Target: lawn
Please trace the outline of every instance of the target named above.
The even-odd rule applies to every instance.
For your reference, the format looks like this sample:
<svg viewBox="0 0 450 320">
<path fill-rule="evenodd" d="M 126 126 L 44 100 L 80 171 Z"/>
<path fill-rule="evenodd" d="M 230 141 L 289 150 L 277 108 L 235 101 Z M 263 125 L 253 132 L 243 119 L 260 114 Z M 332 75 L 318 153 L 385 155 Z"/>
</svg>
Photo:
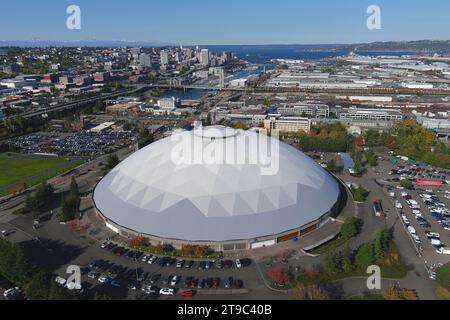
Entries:
<svg viewBox="0 0 450 320">
<path fill-rule="evenodd" d="M 71 162 L 64 158 L 58 157 L 36 157 L 29 155 L 24 155 L 12 153 L 2 153 L 0 156 L 0 196 L 9 194 L 20 189 L 25 182 L 27 187 L 30 187 L 70 169 L 80 164 L 80 162 Z"/>
<path fill-rule="evenodd" d="M 349 240 L 342 237 L 337 237 L 309 251 L 310 254 L 317 255 L 328 253 L 330 251 L 335 250 L 340 247 L 346 244 Z"/>
<path fill-rule="evenodd" d="M 449 291 L 441 286 L 439 285 L 437 285 L 435 291 L 436 297 L 440 300 L 450 300 L 450 291 Z"/>
</svg>

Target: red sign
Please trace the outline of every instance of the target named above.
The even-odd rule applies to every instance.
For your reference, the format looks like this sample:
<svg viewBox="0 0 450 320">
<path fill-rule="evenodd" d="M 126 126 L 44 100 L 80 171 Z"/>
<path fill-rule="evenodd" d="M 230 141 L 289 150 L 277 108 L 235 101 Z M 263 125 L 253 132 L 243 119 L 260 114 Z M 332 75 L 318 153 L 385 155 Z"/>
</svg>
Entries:
<svg viewBox="0 0 450 320">
<path fill-rule="evenodd" d="M 443 184 L 443 182 L 439 181 L 426 181 L 418 180 L 416 183 L 416 185 L 423 186 L 442 186 Z"/>
</svg>

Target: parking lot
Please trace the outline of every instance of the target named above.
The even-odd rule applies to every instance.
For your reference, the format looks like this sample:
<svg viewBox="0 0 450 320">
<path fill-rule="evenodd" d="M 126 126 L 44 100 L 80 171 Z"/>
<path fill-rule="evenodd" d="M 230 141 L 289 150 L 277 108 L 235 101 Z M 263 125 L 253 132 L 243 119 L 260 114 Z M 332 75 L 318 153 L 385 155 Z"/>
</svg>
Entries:
<svg viewBox="0 0 450 320">
<path fill-rule="evenodd" d="M 103 154 L 107 152 L 113 151 L 135 143 L 137 139 L 136 135 L 129 131 L 121 131 L 105 130 L 107 131 L 97 132 L 83 131 L 75 133 L 36 133 L 15 138 L 8 141 L 9 145 L 15 150 L 25 153 L 53 153 L 64 156 L 94 156 Z"/>
<path fill-rule="evenodd" d="M 170 257 L 152 255 L 127 249 L 111 243 L 105 243 L 100 247 L 114 257 L 115 262 L 105 259 L 95 259 L 83 268 L 83 280 L 93 286 L 101 284 L 108 285 L 113 289 L 125 289 L 137 292 L 141 291 L 154 297 L 161 295 L 173 295 L 179 293 L 184 294 L 194 293 L 198 290 L 231 289 L 243 289 L 245 283 L 239 278 L 239 269 L 251 267 L 251 260 L 236 261 L 224 260 L 212 261 L 208 260 L 200 261 L 177 259 Z M 123 260 L 117 262 L 117 257 Z"/>
<path fill-rule="evenodd" d="M 387 172 L 378 174 L 391 184 L 385 188 L 390 197 L 404 228 L 417 252 L 422 258 L 430 274 L 430 278 L 435 279 L 435 268 L 450 261 L 449 249 L 450 243 L 449 238 L 450 232 L 450 187 L 447 180 L 448 173 L 446 170 L 438 169 L 427 166 L 420 167 L 419 165 L 410 163 L 404 160 L 398 159 L 392 166 L 393 170 Z M 441 183 L 439 186 L 416 186 L 411 190 L 406 190 L 400 186 L 400 182 L 406 178 L 414 182 L 423 180 Z"/>
<path fill-rule="evenodd" d="M 202 261 L 184 260 L 169 257 L 152 255 L 127 249 L 111 243 L 106 243 L 100 246 L 107 258 L 95 259 L 84 265 L 80 265 L 82 272 L 82 288 L 87 289 L 97 288 L 100 292 L 104 292 L 113 296 L 124 295 L 135 298 L 144 295 L 154 298 L 161 296 L 171 296 L 175 295 L 189 297 L 198 294 L 216 294 L 245 293 L 244 281 L 239 278 L 241 269 L 252 267 L 252 261 L 247 259 L 240 261 L 222 260 L 214 261 L 206 260 Z M 61 272 L 58 279 L 64 278 L 64 272 Z"/>
</svg>

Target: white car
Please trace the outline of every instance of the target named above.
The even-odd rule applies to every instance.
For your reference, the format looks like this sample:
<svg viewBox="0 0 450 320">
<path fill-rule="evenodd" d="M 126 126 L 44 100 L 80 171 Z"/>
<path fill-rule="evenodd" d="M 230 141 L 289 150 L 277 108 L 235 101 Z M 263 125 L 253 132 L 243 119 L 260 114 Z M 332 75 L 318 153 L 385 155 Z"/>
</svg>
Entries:
<svg viewBox="0 0 450 320">
<path fill-rule="evenodd" d="M 178 260 L 177 260 L 176 264 L 176 268 L 182 268 L 185 262 L 185 260 L 180 259 Z"/>
<path fill-rule="evenodd" d="M 148 264 L 152 264 L 157 260 L 157 256 L 151 256 L 149 260 L 148 259 Z"/>
<path fill-rule="evenodd" d="M 8 288 L 5 292 L 4 290 L 3 296 L 6 298 L 19 294 L 21 292 L 19 287 L 14 287 L 9 289 Z"/>
<path fill-rule="evenodd" d="M 416 231 L 414 227 L 410 226 L 408 228 L 408 232 L 412 235 L 416 234 Z"/>
<path fill-rule="evenodd" d="M 439 233 L 429 232 L 430 231 L 426 232 L 427 237 L 430 239 L 438 239 L 438 241 L 441 237 Z"/>
<path fill-rule="evenodd" d="M 420 244 L 421 242 L 420 238 L 415 234 L 413 234 L 411 235 L 415 243 Z"/>
<path fill-rule="evenodd" d="M 398 209 L 403 209 L 403 205 L 399 202 L 398 201 L 395 203 L 395 207 Z"/>
<path fill-rule="evenodd" d="M 173 277 L 170 283 L 171 286 L 176 286 L 176 285 L 178 282 L 180 278 L 179 276 L 173 276 Z"/>
<path fill-rule="evenodd" d="M 402 218 L 405 224 L 409 225 L 410 223 L 407 217 L 406 218 L 406 214 L 405 216 L 403 213 Z"/>
<path fill-rule="evenodd" d="M 98 278 L 98 281 L 101 283 L 106 283 L 110 281 L 110 278 L 108 276 L 102 275 L 102 276 Z"/>
<path fill-rule="evenodd" d="M 236 263 L 236 267 L 238 268 L 242 268 L 242 264 L 239 258 L 238 260 L 237 258 Z"/>
<path fill-rule="evenodd" d="M 151 255 L 145 254 L 144 255 L 141 260 L 141 261 L 145 263 L 145 262 L 149 262 L 148 261 L 151 257 Z"/>
<path fill-rule="evenodd" d="M 175 292 L 175 290 L 171 288 L 163 288 L 161 289 L 160 289 L 159 293 L 162 295 L 168 295 L 173 296 Z"/>
<path fill-rule="evenodd" d="M 58 276 L 55 278 L 55 282 L 61 286 L 65 286 L 67 282 L 67 280 L 65 278 Z"/>
<path fill-rule="evenodd" d="M 433 246 L 438 247 L 442 246 L 442 242 L 439 240 L 435 239 L 431 239 L 430 241 Z"/>
</svg>

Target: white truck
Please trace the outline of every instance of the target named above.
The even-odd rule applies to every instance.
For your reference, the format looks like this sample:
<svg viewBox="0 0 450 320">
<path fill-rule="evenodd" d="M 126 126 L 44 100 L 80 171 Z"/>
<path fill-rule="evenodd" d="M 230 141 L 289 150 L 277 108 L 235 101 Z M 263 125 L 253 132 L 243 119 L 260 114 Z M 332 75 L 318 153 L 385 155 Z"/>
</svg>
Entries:
<svg viewBox="0 0 450 320">
<path fill-rule="evenodd" d="M 437 253 L 441 255 L 450 255 L 450 249 L 444 248 L 440 248 L 436 250 Z"/>
</svg>

